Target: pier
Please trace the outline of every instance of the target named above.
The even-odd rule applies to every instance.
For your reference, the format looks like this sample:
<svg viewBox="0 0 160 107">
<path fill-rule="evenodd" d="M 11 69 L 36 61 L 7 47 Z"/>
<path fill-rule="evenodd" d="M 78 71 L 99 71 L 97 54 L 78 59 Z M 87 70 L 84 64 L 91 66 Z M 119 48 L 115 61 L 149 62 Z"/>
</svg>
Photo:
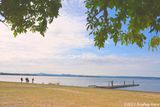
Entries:
<svg viewBox="0 0 160 107">
<path fill-rule="evenodd" d="M 127 85 L 125 80 L 123 84 L 121 84 L 115 85 L 113 81 L 110 81 L 108 85 L 109 86 L 104 86 L 92 85 L 88 85 L 88 87 L 99 88 L 113 89 L 117 88 L 121 88 L 132 87 L 139 86 L 139 84 L 135 84 L 134 81 L 132 83 L 128 84 Z"/>
</svg>

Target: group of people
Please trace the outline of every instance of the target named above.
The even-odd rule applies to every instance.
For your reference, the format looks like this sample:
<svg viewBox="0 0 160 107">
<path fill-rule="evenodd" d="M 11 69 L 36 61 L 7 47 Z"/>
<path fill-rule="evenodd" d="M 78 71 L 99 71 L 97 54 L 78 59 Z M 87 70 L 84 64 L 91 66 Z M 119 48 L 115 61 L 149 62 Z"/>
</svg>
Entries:
<svg viewBox="0 0 160 107">
<path fill-rule="evenodd" d="M 29 78 L 27 76 L 25 79 L 26 83 L 29 83 Z M 25 80 L 21 77 L 20 81 L 21 79 L 21 83 Z M 32 83 L 34 83 L 34 78 L 32 78 Z"/>
</svg>

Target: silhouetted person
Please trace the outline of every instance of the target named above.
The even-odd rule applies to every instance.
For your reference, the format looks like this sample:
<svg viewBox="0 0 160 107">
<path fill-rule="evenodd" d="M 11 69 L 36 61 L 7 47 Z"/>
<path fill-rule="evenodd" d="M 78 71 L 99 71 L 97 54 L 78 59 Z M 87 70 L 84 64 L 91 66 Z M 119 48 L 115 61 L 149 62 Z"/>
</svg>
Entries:
<svg viewBox="0 0 160 107">
<path fill-rule="evenodd" d="M 21 79 L 21 84 L 23 82 L 23 78 L 21 77 L 20 81 Z"/>
<path fill-rule="evenodd" d="M 32 78 L 32 83 L 34 83 L 34 78 Z"/>
<path fill-rule="evenodd" d="M 25 78 L 27 84 L 28 82 L 29 84 L 29 78 Z"/>
<path fill-rule="evenodd" d="M 124 80 L 124 84 L 125 86 L 125 82 Z"/>
</svg>

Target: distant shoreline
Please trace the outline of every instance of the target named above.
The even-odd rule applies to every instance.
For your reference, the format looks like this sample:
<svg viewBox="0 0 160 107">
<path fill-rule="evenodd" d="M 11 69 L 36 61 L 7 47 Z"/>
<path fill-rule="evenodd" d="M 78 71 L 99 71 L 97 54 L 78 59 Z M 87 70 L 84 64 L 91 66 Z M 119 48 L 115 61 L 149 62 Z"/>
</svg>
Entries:
<svg viewBox="0 0 160 107">
<path fill-rule="evenodd" d="M 28 73 L 5 73 L 1 72 L 0 75 L 4 75 L 15 76 L 52 76 L 56 77 L 54 76 L 59 77 L 89 77 L 104 78 L 132 78 L 147 79 L 160 79 L 160 77 L 152 77 L 138 76 L 96 76 L 86 75 L 82 75 L 68 74 L 54 74 L 40 73 L 32 73 L 34 74 Z"/>
</svg>

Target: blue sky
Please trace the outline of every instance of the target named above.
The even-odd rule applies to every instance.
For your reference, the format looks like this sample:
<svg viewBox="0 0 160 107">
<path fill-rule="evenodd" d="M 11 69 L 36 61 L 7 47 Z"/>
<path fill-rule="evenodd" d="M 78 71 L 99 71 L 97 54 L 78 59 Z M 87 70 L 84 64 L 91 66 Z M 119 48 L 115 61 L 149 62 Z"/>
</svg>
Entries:
<svg viewBox="0 0 160 107">
<path fill-rule="evenodd" d="M 85 11 L 86 11 L 84 7 L 83 0 L 64 0 L 63 3 L 63 7 L 60 11 L 60 16 L 56 19 L 55 19 L 53 23 L 49 25 L 48 29 L 44 38 L 37 33 L 29 33 L 18 35 L 18 37 L 14 38 L 10 29 L 1 23 L 0 24 L 1 31 L 0 32 L 0 72 L 6 72 L 33 73 L 37 73 L 41 72 L 46 73 L 53 73 L 62 74 L 60 73 L 69 74 L 96 75 L 107 75 L 122 76 L 120 75 L 127 76 L 160 76 L 160 52 L 158 51 L 153 52 L 148 50 L 147 44 L 143 49 L 141 49 L 134 45 L 124 46 L 119 45 L 115 46 L 112 41 L 107 41 L 105 48 L 99 50 L 97 47 L 94 47 L 94 43 L 92 37 L 87 34 L 85 23 L 86 25 L 86 18 Z M 148 36 L 152 35 L 145 32 Z"/>
</svg>

